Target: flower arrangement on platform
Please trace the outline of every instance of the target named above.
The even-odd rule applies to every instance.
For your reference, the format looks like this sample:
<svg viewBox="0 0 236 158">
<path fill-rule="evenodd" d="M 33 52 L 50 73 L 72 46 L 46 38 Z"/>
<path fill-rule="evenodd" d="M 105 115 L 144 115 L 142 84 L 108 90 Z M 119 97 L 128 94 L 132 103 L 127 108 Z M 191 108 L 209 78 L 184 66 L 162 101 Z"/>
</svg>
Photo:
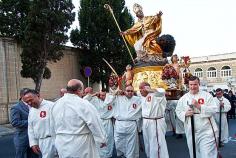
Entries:
<svg viewBox="0 0 236 158">
<path fill-rule="evenodd" d="M 189 56 L 183 56 L 182 58 L 181 56 L 180 63 L 183 67 L 188 68 L 190 65 L 191 61 Z"/>
<path fill-rule="evenodd" d="M 179 75 L 173 66 L 169 65 L 167 65 L 163 68 L 162 75 L 161 79 L 166 82 L 166 83 L 169 87 L 171 89 L 176 89 L 177 87 L 177 80 L 179 79 Z"/>
</svg>

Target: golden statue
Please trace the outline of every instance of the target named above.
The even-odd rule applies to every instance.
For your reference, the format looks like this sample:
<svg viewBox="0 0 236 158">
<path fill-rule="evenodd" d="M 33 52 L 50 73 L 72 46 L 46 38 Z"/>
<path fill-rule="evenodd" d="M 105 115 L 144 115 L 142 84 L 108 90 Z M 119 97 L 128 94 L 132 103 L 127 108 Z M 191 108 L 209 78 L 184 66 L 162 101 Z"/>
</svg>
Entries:
<svg viewBox="0 0 236 158">
<path fill-rule="evenodd" d="M 142 7 L 138 4 L 134 4 L 133 9 L 134 13 L 135 13 L 138 20 L 131 28 L 126 30 L 122 32 L 113 13 L 113 11 L 109 5 L 105 3 L 104 7 L 110 11 L 114 19 L 130 55 L 133 62 L 133 67 L 132 72 L 129 66 L 126 72 L 123 76 L 125 79 L 125 86 L 132 84 L 135 91 L 139 90 L 139 84 L 144 81 L 149 83 L 152 87 L 156 88 L 161 87 L 167 89 L 168 87 L 165 82 L 161 79 L 162 75 L 163 66 L 165 66 L 168 62 L 167 57 L 170 57 L 173 53 L 175 46 L 175 42 L 174 38 L 170 35 L 166 34 L 160 36 L 162 29 L 162 12 L 160 11 L 156 15 L 152 16 L 144 16 Z M 134 62 L 132 54 L 126 42 L 126 41 L 135 48 L 136 53 L 137 57 Z"/>
<path fill-rule="evenodd" d="M 136 60 L 148 62 L 149 60 L 154 61 L 158 61 L 163 59 L 162 55 L 163 51 L 160 46 L 157 42 L 157 38 L 160 34 L 162 29 L 162 19 L 161 21 L 162 12 L 160 11 L 157 15 L 153 16 L 144 16 L 141 5 L 135 3 L 133 7 L 133 10 L 136 15 L 138 19 L 138 21 L 129 29 L 121 33 L 125 38 L 130 45 L 134 47 L 137 54 L 137 56 Z M 161 65 L 164 65 L 168 62 L 165 61 L 165 63 Z M 155 59 L 152 58 L 155 57 Z"/>
</svg>

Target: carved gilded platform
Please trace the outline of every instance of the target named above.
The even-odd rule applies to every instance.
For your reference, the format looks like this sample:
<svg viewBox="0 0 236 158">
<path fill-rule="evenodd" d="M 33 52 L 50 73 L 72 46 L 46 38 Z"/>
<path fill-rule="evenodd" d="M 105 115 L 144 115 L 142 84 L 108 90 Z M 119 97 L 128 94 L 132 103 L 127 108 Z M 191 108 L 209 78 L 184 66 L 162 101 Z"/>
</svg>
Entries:
<svg viewBox="0 0 236 158">
<path fill-rule="evenodd" d="M 133 81 L 133 86 L 135 91 L 137 91 L 139 90 L 139 86 L 141 82 L 148 82 L 151 86 L 151 88 L 158 88 L 162 87 L 162 88 L 166 89 L 168 88 L 164 81 L 161 79 L 162 71 L 163 66 L 144 66 L 146 67 L 142 67 L 134 68 L 133 70 L 134 74 Z"/>
</svg>

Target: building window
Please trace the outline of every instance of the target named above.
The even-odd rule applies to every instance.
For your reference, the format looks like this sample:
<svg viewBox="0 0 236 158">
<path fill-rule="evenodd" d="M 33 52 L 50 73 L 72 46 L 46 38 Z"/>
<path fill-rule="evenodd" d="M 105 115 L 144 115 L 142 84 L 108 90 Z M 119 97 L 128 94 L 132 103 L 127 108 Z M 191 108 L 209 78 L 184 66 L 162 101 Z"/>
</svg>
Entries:
<svg viewBox="0 0 236 158">
<path fill-rule="evenodd" d="M 232 69 L 228 66 L 223 66 L 221 70 L 221 77 L 231 77 L 232 75 Z"/>
<path fill-rule="evenodd" d="M 196 70 L 195 68 L 194 75 L 200 78 L 204 77 L 203 76 L 203 70 L 201 68 L 197 68 Z"/>
<path fill-rule="evenodd" d="M 210 78 L 216 78 L 217 76 L 217 71 L 214 67 L 210 67 L 207 71 L 207 77 Z"/>
</svg>

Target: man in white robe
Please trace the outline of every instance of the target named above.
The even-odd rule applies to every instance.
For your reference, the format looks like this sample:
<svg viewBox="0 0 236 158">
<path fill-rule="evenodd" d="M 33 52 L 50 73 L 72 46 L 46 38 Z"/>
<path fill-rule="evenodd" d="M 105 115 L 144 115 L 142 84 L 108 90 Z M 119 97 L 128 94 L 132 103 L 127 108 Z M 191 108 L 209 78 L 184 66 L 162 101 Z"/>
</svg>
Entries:
<svg viewBox="0 0 236 158">
<path fill-rule="evenodd" d="M 53 132 L 51 128 L 50 115 L 50 110 L 52 107 L 54 103 L 53 102 L 42 99 L 37 92 L 38 91 L 32 90 L 28 90 L 23 97 L 26 103 L 30 106 L 31 106 L 28 118 L 28 130 L 29 142 L 30 146 L 35 153 L 43 156 L 41 157 L 44 158 L 52 158 L 56 155 L 56 150 L 54 144 L 54 140 L 55 138 Z"/>
<path fill-rule="evenodd" d="M 165 119 L 166 117 L 167 127 L 167 132 L 169 128 L 169 130 L 173 130 L 173 126 L 174 127 L 177 140 L 178 138 L 182 138 L 184 133 L 184 125 L 182 121 L 180 120 L 179 119 L 176 115 L 175 109 L 176 109 L 177 104 L 178 100 L 168 100 L 167 105 L 166 111 L 167 109 L 169 110 L 167 111 L 166 112 Z"/>
<path fill-rule="evenodd" d="M 126 95 L 120 95 L 121 91 L 118 91 L 119 95 L 111 95 L 109 99 L 106 100 L 108 105 L 109 104 L 113 104 L 114 106 L 114 116 L 116 120 L 115 122 L 114 133 L 115 144 L 117 153 L 117 156 L 124 156 L 127 158 L 139 158 L 139 147 L 138 126 L 138 121 L 140 120 L 141 116 L 141 101 L 139 97 L 135 96 L 134 95 L 134 88 L 131 86 L 127 86 L 124 93 Z"/>
<path fill-rule="evenodd" d="M 174 105 L 173 107 L 174 103 L 172 100 L 168 100 L 167 103 L 165 111 L 165 119 L 167 126 L 167 131 L 172 131 L 173 133 L 174 135 L 175 133 L 175 128 L 176 130 L 175 123 L 175 109 Z"/>
<path fill-rule="evenodd" d="M 150 88 L 150 84 L 146 82 L 142 82 L 139 87 L 140 92 L 142 96 L 141 97 L 142 114 L 143 122 L 143 129 L 142 127 L 145 147 L 145 151 L 148 158 L 169 158 L 169 156 L 166 142 L 165 138 L 166 128 L 167 128 L 164 116 L 166 106 L 167 102 L 165 96 L 165 90 L 161 88 L 156 89 L 158 90 L 153 90 Z"/>
<path fill-rule="evenodd" d="M 220 108 L 222 109 L 221 112 L 221 138 L 220 146 L 222 146 L 225 144 L 223 143 L 228 143 L 229 132 L 228 130 L 227 113 L 231 108 L 231 106 L 229 100 L 224 97 L 223 94 L 223 90 L 219 88 L 217 89 L 216 90 L 216 97 L 214 97 L 214 99 L 218 108 L 217 111 L 217 112 L 214 116 L 214 117 L 219 129 L 220 115 Z"/>
<path fill-rule="evenodd" d="M 83 94 L 83 83 L 79 80 L 73 79 L 68 82 L 67 87 L 67 93 L 61 98 L 56 102 L 52 109 L 52 117 L 53 125 L 55 132 L 56 136 L 55 141 L 55 145 L 57 149 L 59 157 L 62 158 L 98 158 L 100 157 L 95 144 L 95 141 L 101 143 L 101 149 L 106 145 L 106 135 L 97 111 L 93 106 L 93 105 L 86 100 L 84 100 L 81 98 Z"/>
<path fill-rule="evenodd" d="M 189 116 L 194 116 L 195 139 L 196 149 L 196 154 L 197 158 L 217 158 L 217 145 L 216 141 L 218 128 L 213 117 L 217 110 L 217 107 L 213 98 L 211 94 L 207 92 L 199 90 L 200 81 L 198 77 L 192 76 L 189 80 L 189 87 L 190 91 L 180 98 L 177 105 L 176 109 L 176 113 L 179 118 L 184 124 L 186 137 L 190 155 L 191 158 L 193 158 L 192 132 L 191 129 L 191 117 Z M 190 103 L 193 107 L 193 110 L 190 105 Z"/>
<path fill-rule="evenodd" d="M 98 99 L 99 95 L 99 92 L 94 93 L 93 90 L 93 88 L 91 87 L 86 87 L 84 91 L 83 98 L 84 100 L 88 100 L 97 110 L 99 109 L 99 105 L 96 105 L 98 101 L 99 97 Z"/>
<path fill-rule="evenodd" d="M 85 90 L 85 93 L 88 92 L 84 98 L 82 99 L 88 100 L 97 110 L 101 119 L 101 120 L 107 136 L 107 146 L 99 149 L 99 154 L 101 158 L 108 158 L 112 157 L 114 145 L 114 139 L 113 132 L 114 130 L 112 122 L 113 112 L 113 107 L 111 104 L 107 105 L 104 102 L 104 101 L 106 97 L 106 92 L 102 92 L 96 93 L 93 94 L 93 90 L 89 87 L 88 86 Z M 97 97 L 98 96 L 100 97 Z"/>
</svg>

